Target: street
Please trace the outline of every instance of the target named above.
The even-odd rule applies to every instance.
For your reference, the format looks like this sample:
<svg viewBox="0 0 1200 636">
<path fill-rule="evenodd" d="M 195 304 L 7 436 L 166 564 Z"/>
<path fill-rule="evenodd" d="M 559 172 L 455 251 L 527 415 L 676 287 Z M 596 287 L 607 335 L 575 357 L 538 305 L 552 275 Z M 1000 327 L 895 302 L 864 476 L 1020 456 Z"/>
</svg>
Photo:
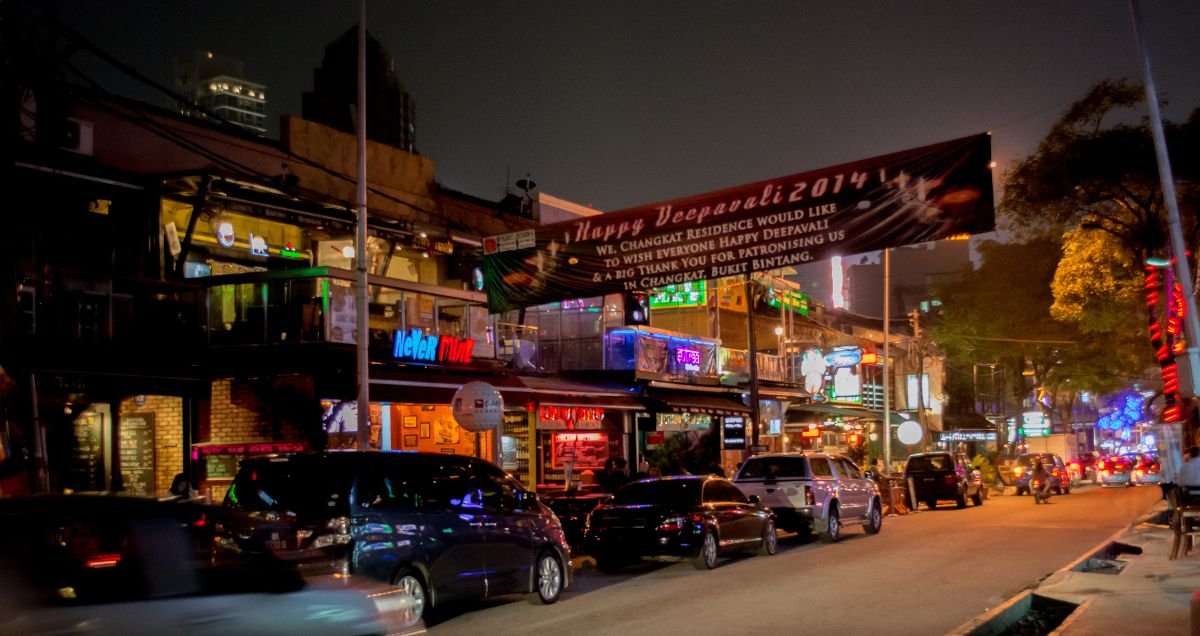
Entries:
<svg viewBox="0 0 1200 636">
<path fill-rule="evenodd" d="M 950 502 L 932 511 L 885 519 L 882 533 L 871 538 L 857 528 L 848 528 L 841 542 L 831 545 L 783 534 L 777 556 L 727 559 L 715 570 L 703 573 L 684 563 L 642 565 L 617 575 L 605 575 L 589 569 L 578 575 L 575 584 L 555 606 L 541 607 L 510 597 L 447 608 L 431 617 L 429 634 L 525 634 L 585 633 L 590 636 L 670 633 L 684 631 L 693 634 L 781 633 L 830 634 L 839 633 L 942 634 L 1005 600 L 1080 556 L 1148 509 L 1160 497 L 1158 487 L 1103 489 L 1088 485 L 1054 498 L 1046 505 L 1035 505 L 1031 497 L 992 497 L 980 508 L 955 509 Z"/>
</svg>

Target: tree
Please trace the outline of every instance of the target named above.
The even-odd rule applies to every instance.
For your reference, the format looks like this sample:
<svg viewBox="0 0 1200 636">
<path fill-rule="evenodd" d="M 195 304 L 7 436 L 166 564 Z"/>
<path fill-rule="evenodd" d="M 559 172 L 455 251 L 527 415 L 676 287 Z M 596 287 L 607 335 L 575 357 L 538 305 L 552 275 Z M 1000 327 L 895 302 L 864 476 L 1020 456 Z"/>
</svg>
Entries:
<svg viewBox="0 0 1200 636">
<path fill-rule="evenodd" d="M 975 363 L 998 364 L 1003 370 L 1011 411 L 1016 411 L 1035 386 L 1050 394 L 1056 421 L 1070 422 L 1071 410 L 1081 391 L 1107 393 L 1128 383 L 1149 361 L 1149 349 L 1123 323 L 1116 324 L 1120 332 L 1101 332 L 1102 321 L 1096 320 L 1093 332 L 1085 331 L 1078 320 L 1059 320 L 1051 310 L 1056 301 L 1051 287 L 1064 256 L 1064 244 L 1050 236 L 1039 236 L 1022 243 L 985 242 L 978 248 L 984 258 L 979 269 L 964 271 L 961 276 L 940 286 L 935 292 L 942 302 L 940 318 L 931 330 L 931 336 L 946 351 L 948 367 L 960 378 L 969 377 Z M 950 383 L 952 404 L 974 403 L 973 387 L 962 382 Z"/>
<path fill-rule="evenodd" d="M 1142 86 L 1122 80 L 1104 80 L 1093 86 L 1083 98 L 1071 105 L 1039 145 L 1035 154 L 1016 163 L 1003 180 L 1004 192 L 999 205 L 1000 212 L 1019 229 L 1030 233 L 1058 235 L 1067 230 L 1088 229 L 1107 234 L 1137 268 L 1149 255 L 1161 254 L 1166 246 L 1166 226 L 1152 135 L 1145 120 L 1129 123 L 1144 99 Z M 1164 124 L 1177 184 L 1186 243 L 1195 246 L 1197 238 L 1196 210 L 1200 207 L 1200 148 L 1200 110 L 1195 110 L 1183 126 Z"/>
</svg>

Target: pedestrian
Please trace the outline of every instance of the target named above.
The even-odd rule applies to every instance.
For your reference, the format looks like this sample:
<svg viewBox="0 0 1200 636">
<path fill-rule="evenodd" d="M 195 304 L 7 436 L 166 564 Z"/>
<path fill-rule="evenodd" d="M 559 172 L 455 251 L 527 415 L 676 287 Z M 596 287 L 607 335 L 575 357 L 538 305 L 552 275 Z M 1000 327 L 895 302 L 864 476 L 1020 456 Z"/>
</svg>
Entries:
<svg viewBox="0 0 1200 636">
<path fill-rule="evenodd" d="M 1200 495 L 1200 446 L 1191 446 L 1181 468 L 1177 473 L 1175 481 L 1181 490 L 1181 503 L 1189 503 Z"/>
<path fill-rule="evenodd" d="M 185 501 L 198 497 L 198 491 L 192 489 L 187 476 L 183 473 L 179 473 L 174 478 L 169 490 L 170 495 L 178 500 Z"/>
<path fill-rule="evenodd" d="M 597 477 L 597 481 L 606 492 L 614 492 L 628 481 L 628 474 L 626 473 L 627 463 L 625 459 L 620 457 L 606 459 L 604 469 Z"/>
</svg>

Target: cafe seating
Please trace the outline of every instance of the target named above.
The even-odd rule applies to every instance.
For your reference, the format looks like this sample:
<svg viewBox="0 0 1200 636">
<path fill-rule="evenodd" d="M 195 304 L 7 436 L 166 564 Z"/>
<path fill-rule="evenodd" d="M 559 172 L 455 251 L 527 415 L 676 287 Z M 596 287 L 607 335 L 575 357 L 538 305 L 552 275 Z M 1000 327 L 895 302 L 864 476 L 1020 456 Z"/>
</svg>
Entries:
<svg viewBox="0 0 1200 636">
<path fill-rule="evenodd" d="M 1182 488 L 1172 488 L 1167 492 L 1169 508 L 1172 512 L 1169 524 L 1173 533 L 1169 560 L 1173 560 L 1179 557 L 1182 548 L 1182 556 L 1186 556 L 1194 546 L 1194 537 L 1200 536 L 1200 505 L 1189 502 L 1194 501 L 1200 501 L 1200 493 L 1191 494 L 1196 491 L 1186 493 Z"/>
</svg>

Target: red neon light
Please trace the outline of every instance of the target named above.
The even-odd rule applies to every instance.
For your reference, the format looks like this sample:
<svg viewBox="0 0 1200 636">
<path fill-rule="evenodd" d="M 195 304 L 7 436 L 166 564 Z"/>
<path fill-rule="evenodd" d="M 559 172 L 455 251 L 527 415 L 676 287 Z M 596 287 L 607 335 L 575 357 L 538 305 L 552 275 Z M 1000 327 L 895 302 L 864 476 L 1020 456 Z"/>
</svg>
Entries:
<svg viewBox="0 0 1200 636">
<path fill-rule="evenodd" d="M 801 431 L 801 438 L 813 438 L 820 437 L 821 433 L 819 429 L 809 429 Z"/>
<path fill-rule="evenodd" d="M 554 433 L 555 442 L 589 441 L 600 441 L 606 438 L 606 434 L 602 433 Z"/>
<path fill-rule="evenodd" d="M 110 568 L 116 566 L 121 560 L 121 554 L 99 554 L 85 562 L 85 567 L 93 569 L 97 569 Z"/>
</svg>

